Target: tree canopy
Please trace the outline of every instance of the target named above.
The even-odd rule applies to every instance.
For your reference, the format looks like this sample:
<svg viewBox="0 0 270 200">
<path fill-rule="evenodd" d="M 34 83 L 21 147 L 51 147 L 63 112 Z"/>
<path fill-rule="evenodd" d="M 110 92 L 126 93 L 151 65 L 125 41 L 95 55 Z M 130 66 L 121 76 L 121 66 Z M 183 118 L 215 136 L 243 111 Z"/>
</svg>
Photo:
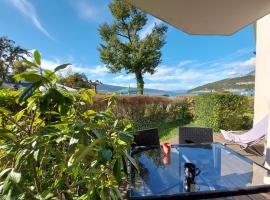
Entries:
<svg viewBox="0 0 270 200">
<path fill-rule="evenodd" d="M 87 78 L 85 74 L 83 73 L 74 73 L 69 75 L 66 77 L 62 78 L 61 77 L 59 82 L 64 85 L 69 87 L 77 89 L 82 88 L 92 88 L 92 87 L 91 83 L 89 83 Z"/>
<path fill-rule="evenodd" d="M 131 73 L 135 74 L 138 92 L 143 95 L 144 84 L 143 75 L 146 73 L 154 74 L 156 68 L 161 62 L 161 49 L 165 43 L 165 35 L 167 28 L 164 24 L 155 25 L 150 33 L 145 36 L 140 35 L 140 34 L 147 22 L 147 17 L 145 13 L 122 0 L 115 0 L 108 6 L 115 20 L 112 24 L 102 24 L 99 29 L 100 35 L 103 42 L 99 48 L 101 60 L 105 63 L 107 68 L 113 73 L 125 70 L 127 74 Z"/>
<path fill-rule="evenodd" d="M 22 64 L 21 64 L 17 61 L 24 59 L 25 57 L 26 56 L 30 54 L 27 50 L 16 45 L 14 41 L 9 39 L 6 37 L 0 37 L 0 83 L 4 81 L 8 81 L 10 80 L 10 76 L 12 72 L 22 72 L 26 70 L 26 65 Z"/>
</svg>

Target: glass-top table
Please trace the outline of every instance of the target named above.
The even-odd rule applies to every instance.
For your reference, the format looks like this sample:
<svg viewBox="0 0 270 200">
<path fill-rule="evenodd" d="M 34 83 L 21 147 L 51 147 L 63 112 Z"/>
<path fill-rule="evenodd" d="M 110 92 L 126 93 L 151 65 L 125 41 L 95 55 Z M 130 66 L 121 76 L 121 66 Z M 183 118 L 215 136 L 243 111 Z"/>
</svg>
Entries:
<svg viewBox="0 0 270 200">
<path fill-rule="evenodd" d="M 158 147 L 146 150 L 142 150 L 132 154 L 139 167 L 139 172 L 133 167 L 130 168 L 129 179 L 129 199 L 162 199 L 168 197 L 178 199 L 189 197 L 199 198 L 218 197 L 270 191 L 268 170 L 219 143 L 213 143 L 209 144 L 172 145 L 169 154 L 165 155 L 163 151 Z M 186 191 L 184 182 L 185 176 L 184 167 L 185 163 L 192 163 L 201 171 L 199 175 L 195 177 L 195 183 L 190 191 Z"/>
</svg>

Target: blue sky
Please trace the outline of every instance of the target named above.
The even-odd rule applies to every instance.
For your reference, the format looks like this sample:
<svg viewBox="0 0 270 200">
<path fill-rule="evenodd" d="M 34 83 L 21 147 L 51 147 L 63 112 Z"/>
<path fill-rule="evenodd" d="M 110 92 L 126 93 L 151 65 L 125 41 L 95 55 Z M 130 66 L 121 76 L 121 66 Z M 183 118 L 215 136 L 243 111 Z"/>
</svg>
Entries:
<svg viewBox="0 0 270 200">
<path fill-rule="evenodd" d="M 109 0 L 0 0 L 0 36 L 7 36 L 23 47 L 30 49 L 38 49 L 43 56 L 43 68 L 52 68 L 58 64 L 71 62 L 73 72 L 83 72 L 87 75 L 89 79 L 100 80 L 104 83 L 116 85 L 129 86 L 135 86 L 136 82 L 132 74 L 127 75 L 123 72 L 115 74 L 109 73 L 104 65 L 100 60 L 97 48 L 101 42 L 98 32 L 98 28 L 100 24 L 106 22 L 110 23 L 113 19 L 108 9 Z M 231 36 L 192 36 L 185 33 L 168 25 L 167 42 L 162 50 L 162 62 L 154 75 L 144 74 L 145 87 L 150 88 L 169 90 L 178 90 L 189 89 L 196 86 L 225 78 L 243 75 L 254 70 L 255 58 L 253 53 L 255 50 L 255 43 L 252 25 Z M 144 30 L 140 32 L 141 38 L 148 33 L 155 23 L 161 23 L 161 21 L 153 17 L 149 16 L 149 20 Z"/>
</svg>

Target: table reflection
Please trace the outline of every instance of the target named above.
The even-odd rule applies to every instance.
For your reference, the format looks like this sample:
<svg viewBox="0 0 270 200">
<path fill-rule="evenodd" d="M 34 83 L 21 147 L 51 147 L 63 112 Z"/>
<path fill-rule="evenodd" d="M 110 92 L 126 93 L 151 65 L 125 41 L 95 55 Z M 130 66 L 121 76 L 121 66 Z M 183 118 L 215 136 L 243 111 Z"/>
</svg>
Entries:
<svg viewBox="0 0 270 200">
<path fill-rule="evenodd" d="M 152 196 L 181 194 L 186 193 L 184 186 L 185 175 L 184 172 L 184 163 L 192 163 L 200 169 L 201 173 L 195 177 L 196 186 L 195 184 L 192 190 L 193 192 L 208 191 L 215 191 L 238 188 L 244 188 L 252 186 L 264 185 L 264 178 L 267 174 L 267 170 L 253 162 L 218 143 L 212 143 L 214 144 L 190 145 L 172 145 L 170 149 L 170 153 L 166 155 L 160 148 L 152 149 L 140 152 L 133 155 L 139 164 L 140 172 L 138 173 L 134 170 L 131 171 L 130 195 L 135 197 L 142 196 Z"/>
</svg>

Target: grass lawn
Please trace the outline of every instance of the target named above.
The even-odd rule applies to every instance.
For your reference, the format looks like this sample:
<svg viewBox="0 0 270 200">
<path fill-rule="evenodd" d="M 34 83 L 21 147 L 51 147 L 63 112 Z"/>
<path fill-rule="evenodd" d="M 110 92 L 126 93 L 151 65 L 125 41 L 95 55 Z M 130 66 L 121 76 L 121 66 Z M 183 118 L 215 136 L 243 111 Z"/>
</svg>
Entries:
<svg viewBox="0 0 270 200">
<path fill-rule="evenodd" d="M 169 124 L 165 127 L 159 129 L 160 137 L 160 141 L 163 142 L 172 138 L 176 136 L 177 134 L 178 136 L 179 125 L 174 123 L 175 124 Z M 194 121 L 193 121 L 188 124 L 182 126 L 184 127 L 198 127 L 198 124 Z"/>
</svg>

